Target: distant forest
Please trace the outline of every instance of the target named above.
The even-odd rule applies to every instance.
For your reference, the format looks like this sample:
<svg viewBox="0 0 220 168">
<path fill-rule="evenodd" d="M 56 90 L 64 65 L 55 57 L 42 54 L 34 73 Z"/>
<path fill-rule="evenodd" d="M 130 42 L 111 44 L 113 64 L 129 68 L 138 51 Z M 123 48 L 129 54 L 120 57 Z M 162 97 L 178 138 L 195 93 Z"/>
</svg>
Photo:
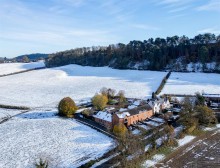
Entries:
<svg viewBox="0 0 220 168">
<path fill-rule="evenodd" d="M 48 56 L 48 54 L 36 53 L 34 54 L 28 54 L 15 57 L 14 59 L 19 62 L 23 62 L 24 60 L 23 61 L 24 57 L 27 57 L 28 61 L 34 61 L 38 60 L 42 59 L 40 60 L 47 58 Z"/>
<path fill-rule="evenodd" d="M 205 66 L 207 63 L 214 62 L 218 65 L 220 64 L 220 35 L 216 36 L 213 34 L 206 33 L 208 34 L 200 34 L 191 39 L 185 36 L 176 36 L 164 38 L 157 38 L 155 39 L 151 38 L 147 40 L 141 41 L 131 41 L 127 44 L 120 43 L 115 45 L 92 47 L 86 47 L 73 49 L 52 54 L 46 59 L 46 67 L 53 67 L 65 65 L 70 64 L 77 64 L 85 66 L 109 66 L 113 68 L 122 69 L 133 69 L 156 70 L 163 70 L 174 63 L 178 61 L 182 64 L 195 63 L 200 63 Z"/>
</svg>

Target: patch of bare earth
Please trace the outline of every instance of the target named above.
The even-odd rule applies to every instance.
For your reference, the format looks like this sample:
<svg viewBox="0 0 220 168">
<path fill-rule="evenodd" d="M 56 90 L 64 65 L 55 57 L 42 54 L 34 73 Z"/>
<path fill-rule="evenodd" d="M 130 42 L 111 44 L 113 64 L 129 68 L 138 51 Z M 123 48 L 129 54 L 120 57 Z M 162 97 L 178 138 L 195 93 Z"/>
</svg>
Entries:
<svg viewBox="0 0 220 168">
<path fill-rule="evenodd" d="M 181 147 L 172 153 L 164 160 L 156 165 L 156 167 L 165 168 L 220 168 L 220 130 L 216 130 L 214 131 L 208 132 L 205 134 L 194 139 L 193 141 L 186 145 Z"/>
</svg>

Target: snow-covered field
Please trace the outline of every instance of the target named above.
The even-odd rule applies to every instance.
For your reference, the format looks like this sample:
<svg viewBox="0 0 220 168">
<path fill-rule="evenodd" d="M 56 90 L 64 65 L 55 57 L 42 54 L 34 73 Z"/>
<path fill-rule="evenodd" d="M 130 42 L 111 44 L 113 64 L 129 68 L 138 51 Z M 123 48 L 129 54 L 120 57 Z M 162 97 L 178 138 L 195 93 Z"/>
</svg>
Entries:
<svg viewBox="0 0 220 168">
<path fill-rule="evenodd" d="M 9 109 L 0 108 L 0 122 L 5 119 L 7 118 L 11 118 L 9 117 L 16 115 L 20 113 L 25 112 L 25 110 L 21 110 Z"/>
<path fill-rule="evenodd" d="M 162 94 L 188 94 L 192 95 L 196 93 L 194 92 L 200 92 L 200 93 L 204 92 L 210 94 L 219 94 L 220 92 L 220 74 L 206 73 L 181 73 L 173 72 L 167 82 L 164 88 L 161 93 Z"/>
<path fill-rule="evenodd" d="M 47 159 L 49 160 L 50 167 L 64 167 L 68 168 L 77 167 L 91 160 L 101 156 L 107 151 L 113 147 L 114 143 L 112 139 L 88 127 L 77 122 L 73 119 L 62 119 L 56 116 L 55 115 L 55 111 L 33 111 L 19 115 L 0 125 L 0 168 L 32 168 L 36 160 L 40 158 Z"/>
<path fill-rule="evenodd" d="M 63 97 L 69 96 L 77 102 L 81 100 L 90 98 L 103 87 L 106 87 L 116 89 L 117 91 L 121 90 L 125 90 L 127 97 L 142 98 L 151 96 L 153 91 L 155 91 L 160 84 L 161 80 L 166 74 L 166 72 L 145 71 L 129 70 L 119 70 L 113 69 L 106 67 L 85 67 L 77 65 L 69 65 L 61 67 L 46 69 L 24 73 L 6 77 L 0 78 L 0 88 L 2 88 L 0 94 L 0 100 L 1 104 L 18 105 L 26 106 L 31 107 L 55 107 L 58 103 Z"/>
<path fill-rule="evenodd" d="M 49 159 L 51 167 L 55 167 L 58 165 L 61 167 L 77 167 L 91 160 L 99 157 L 109 150 L 113 148 L 114 144 L 112 139 L 86 126 L 76 122 L 74 119 L 63 119 L 56 117 L 54 109 L 62 98 L 68 96 L 72 97 L 78 103 L 83 100 L 86 100 L 90 98 L 103 87 L 113 88 L 118 91 L 125 90 L 127 97 L 143 98 L 151 96 L 152 92 L 156 90 L 162 79 L 167 74 L 164 72 L 125 70 L 117 70 L 106 67 L 84 67 L 76 65 L 68 65 L 62 67 L 39 70 L 0 78 L 0 86 L 1 90 L 0 97 L 0 104 L 15 105 L 32 107 L 32 111 L 18 115 L 5 122 L 0 125 L 0 167 L 9 168 L 19 168 L 32 167 L 36 159 L 43 158 Z M 34 63 L 32 64 L 6 64 L 2 64 L 0 67 L 2 74 L 6 74 L 32 68 L 42 66 Z M 19 113 L 21 111 L 0 109 L 0 118 L 2 118 Z"/>
<path fill-rule="evenodd" d="M 23 63 L 6 63 L 0 64 L 0 75 L 3 75 L 12 73 L 21 71 L 35 68 L 39 67 L 43 67 L 45 66 L 43 61 L 38 61 L 40 62 Z"/>
<path fill-rule="evenodd" d="M 154 167 L 154 166 L 165 158 L 165 155 L 161 154 L 157 154 L 153 156 L 152 159 L 148 160 L 145 161 L 143 165 L 143 166 L 147 168 L 150 167 Z M 192 141 L 195 137 L 193 136 L 188 135 L 186 136 L 182 139 L 179 139 L 178 141 L 178 145 L 177 149 L 178 148 Z M 162 139 L 160 138 L 156 140 L 157 144 L 160 145 L 161 145 L 162 141 Z M 150 146 L 148 144 L 145 149 L 146 150 L 148 150 Z M 173 148 L 174 151 L 177 148 Z M 162 165 L 161 167 L 163 167 Z"/>
</svg>

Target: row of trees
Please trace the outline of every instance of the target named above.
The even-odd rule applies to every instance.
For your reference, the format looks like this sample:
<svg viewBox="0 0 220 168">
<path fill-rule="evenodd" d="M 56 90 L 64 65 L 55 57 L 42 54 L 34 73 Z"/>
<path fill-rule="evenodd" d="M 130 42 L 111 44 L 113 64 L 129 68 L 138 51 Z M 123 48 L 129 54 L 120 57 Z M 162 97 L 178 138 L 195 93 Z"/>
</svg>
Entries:
<svg viewBox="0 0 220 168">
<path fill-rule="evenodd" d="M 117 104 L 121 107 L 126 103 L 125 92 L 122 90 L 120 90 L 116 95 L 116 91 L 114 89 L 108 88 L 103 87 L 100 91 L 100 93 L 97 93 L 92 99 L 92 103 L 95 109 L 98 110 L 103 110 L 106 106 L 108 104 L 112 105 L 113 104 Z"/>
<path fill-rule="evenodd" d="M 107 105 L 108 104 L 115 104 L 119 105 L 119 107 L 123 106 L 126 102 L 125 93 L 123 90 L 120 90 L 116 95 L 116 91 L 114 89 L 108 88 L 103 87 L 100 91 L 100 93 L 95 94 L 95 95 L 92 99 L 92 103 L 95 110 L 103 110 Z M 78 108 L 73 100 L 69 97 L 65 97 L 59 102 L 58 109 L 58 113 L 60 116 L 73 117 L 75 113 Z M 86 111 L 86 113 L 88 112 L 89 114 L 89 111 Z"/>
<path fill-rule="evenodd" d="M 185 64 L 192 62 L 198 62 L 205 63 L 213 61 L 220 62 L 220 36 L 216 36 L 213 34 L 206 34 L 202 35 L 200 34 L 191 39 L 185 36 L 176 36 L 164 38 L 157 38 L 155 39 L 151 38 L 147 40 L 141 41 L 131 41 L 127 44 L 120 43 L 115 45 L 110 45 L 106 47 L 95 47 L 87 48 L 89 47 L 78 48 L 57 53 L 50 55 L 46 62 L 46 67 L 62 66 L 60 65 L 74 64 L 94 66 L 108 66 L 121 69 L 130 68 L 134 67 L 135 64 L 142 62 L 141 67 L 139 67 L 143 69 L 158 70 L 162 70 L 169 64 L 181 57 L 182 58 L 181 62 Z"/>
</svg>

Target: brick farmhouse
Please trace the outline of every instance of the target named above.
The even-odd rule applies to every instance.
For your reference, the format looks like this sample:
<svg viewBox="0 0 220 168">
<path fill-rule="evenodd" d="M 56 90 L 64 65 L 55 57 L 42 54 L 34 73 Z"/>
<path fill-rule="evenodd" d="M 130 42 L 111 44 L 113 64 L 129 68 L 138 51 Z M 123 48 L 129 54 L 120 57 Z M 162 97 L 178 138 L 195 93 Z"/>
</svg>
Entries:
<svg viewBox="0 0 220 168">
<path fill-rule="evenodd" d="M 152 117 L 154 115 L 153 112 L 152 108 L 147 104 L 146 105 L 138 107 L 136 107 L 136 108 L 121 112 L 116 112 L 118 113 L 113 114 L 112 119 L 112 124 L 113 126 L 119 124 L 119 123 L 124 124 L 128 127 L 129 126 L 133 124 L 136 124 L 137 122 L 146 120 L 148 118 Z"/>
<path fill-rule="evenodd" d="M 101 125 L 102 125 L 108 129 L 112 129 L 114 126 L 115 125 L 120 124 L 118 123 L 123 124 L 128 127 L 129 126 L 133 124 L 136 124 L 137 122 L 146 120 L 148 118 L 152 117 L 154 114 L 152 108 L 147 104 L 142 106 L 141 106 L 131 109 L 126 109 L 125 111 L 121 112 L 117 112 L 113 113 L 113 114 L 107 111 L 99 111 L 97 114 L 93 115 L 95 121 Z"/>
</svg>

